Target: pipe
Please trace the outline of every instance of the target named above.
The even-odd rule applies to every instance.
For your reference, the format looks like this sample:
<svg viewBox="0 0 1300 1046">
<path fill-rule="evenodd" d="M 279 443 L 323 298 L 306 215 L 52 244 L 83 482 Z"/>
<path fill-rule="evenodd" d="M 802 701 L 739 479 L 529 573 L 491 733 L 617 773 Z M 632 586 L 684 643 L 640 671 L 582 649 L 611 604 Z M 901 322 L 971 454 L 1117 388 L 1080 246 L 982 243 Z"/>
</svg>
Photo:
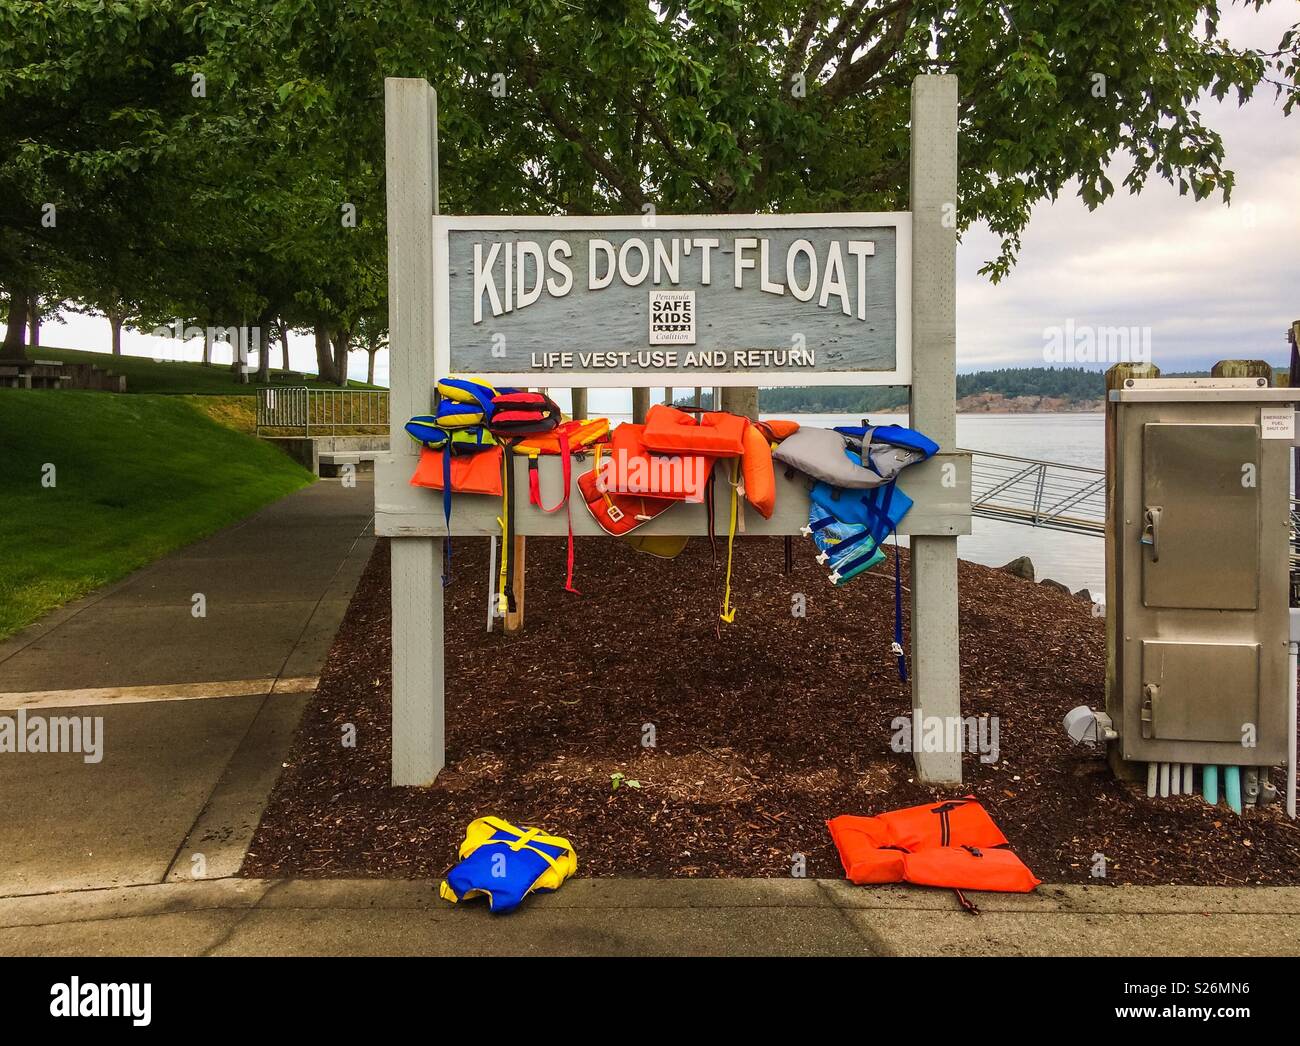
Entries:
<svg viewBox="0 0 1300 1046">
<path fill-rule="evenodd" d="M 1194 794 L 1194 784 L 1193 763 L 1183 764 L 1183 772 L 1182 793 L 1189 796 Z"/>
<path fill-rule="evenodd" d="M 492 633 L 496 607 L 496 596 L 494 583 L 497 576 L 496 562 L 497 550 L 497 538 L 493 535 L 490 539 L 490 548 L 487 593 L 487 632 Z"/>
<path fill-rule="evenodd" d="M 1170 764 L 1166 762 L 1159 763 L 1159 793 L 1162 798 L 1170 796 Z"/>
<path fill-rule="evenodd" d="M 1219 766 L 1207 764 L 1202 767 L 1202 791 L 1205 802 L 1212 806 L 1217 806 L 1219 799 Z"/>
<path fill-rule="evenodd" d="M 1224 788 L 1225 798 L 1230 809 L 1237 814 L 1242 814 L 1241 768 L 1237 766 L 1226 766 L 1224 770 Z"/>
<path fill-rule="evenodd" d="M 1154 762 L 1147 762 L 1147 797 L 1155 797 L 1157 793 L 1158 765 Z"/>
<path fill-rule="evenodd" d="M 1297 731 L 1300 727 L 1298 722 L 1297 691 L 1300 686 L 1300 672 L 1298 672 L 1298 653 L 1300 653 L 1300 643 L 1293 640 L 1290 644 L 1290 675 L 1288 724 L 1290 723 L 1287 772 L 1286 807 L 1288 818 L 1296 819 L 1297 777 Z"/>
</svg>

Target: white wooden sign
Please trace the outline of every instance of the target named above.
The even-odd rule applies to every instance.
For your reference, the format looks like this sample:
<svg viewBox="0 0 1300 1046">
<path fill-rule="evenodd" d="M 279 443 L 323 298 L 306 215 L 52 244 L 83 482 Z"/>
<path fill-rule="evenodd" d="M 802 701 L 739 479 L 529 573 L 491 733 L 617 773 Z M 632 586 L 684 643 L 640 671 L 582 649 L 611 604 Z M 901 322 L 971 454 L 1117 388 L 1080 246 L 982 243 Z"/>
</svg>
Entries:
<svg viewBox="0 0 1300 1046">
<path fill-rule="evenodd" d="M 905 384 L 911 383 L 911 219 L 908 213 L 590 217 L 435 217 L 434 225 L 435 272 L 440 275 L 435 312 L 435 371 L 483 375 L 498 385 L 595 387 L 599 386 Z"/>
</svg>

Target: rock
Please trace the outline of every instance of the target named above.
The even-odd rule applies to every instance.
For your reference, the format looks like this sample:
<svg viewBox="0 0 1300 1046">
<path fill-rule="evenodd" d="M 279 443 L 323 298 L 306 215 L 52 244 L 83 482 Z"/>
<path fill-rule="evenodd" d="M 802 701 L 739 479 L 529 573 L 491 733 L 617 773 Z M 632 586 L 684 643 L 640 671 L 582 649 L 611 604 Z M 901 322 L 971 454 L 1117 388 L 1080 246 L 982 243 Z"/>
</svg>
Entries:
<svg viewBox="0 0 1300 1046">
<path fill-rule="evenodd" d="M 1067 595 L 1071 594 L 1067 586 L 1059 582 L 1049 578 L 1044 578 L 1039 584 Z"/>
<path fill-rule="evenodd" d="M 1035 580 L 1035 569 L 1031 559 L 1026 556 L 1021 556 L 998 568 L 1002 571 L 1031 582 Z"/>
<path fill-rule="evenodd" d="M 1093 599 L 1092 595 L 1088 589 L 1084 588 L 1074 593 L 1074 597 L 1088 602 L 1092 603 Z"/>
</svg>

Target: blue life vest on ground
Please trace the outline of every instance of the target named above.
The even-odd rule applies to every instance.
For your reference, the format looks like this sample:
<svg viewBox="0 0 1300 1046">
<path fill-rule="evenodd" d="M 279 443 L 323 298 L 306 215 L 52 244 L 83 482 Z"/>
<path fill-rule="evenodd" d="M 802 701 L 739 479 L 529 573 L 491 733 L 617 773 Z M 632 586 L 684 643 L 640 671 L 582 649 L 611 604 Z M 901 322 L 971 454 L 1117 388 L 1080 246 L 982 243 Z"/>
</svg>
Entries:
<svg viewBox="0 0 1300 1046">
<path fill-rule="evenodd" d="M 453 903 L 479 895 L 487 897 L 491 912 L 500 913 L 516 909 L 530 893 L 552 892 L 577 870 L 576 852 L 567 840 L 547 835 L 532 827 L 519 828 L 499 818 L 483 817 L 471 822 L 460 850 L 461 861 L 453 867 L 440 887 L 440 896 Z"/>
</svg>

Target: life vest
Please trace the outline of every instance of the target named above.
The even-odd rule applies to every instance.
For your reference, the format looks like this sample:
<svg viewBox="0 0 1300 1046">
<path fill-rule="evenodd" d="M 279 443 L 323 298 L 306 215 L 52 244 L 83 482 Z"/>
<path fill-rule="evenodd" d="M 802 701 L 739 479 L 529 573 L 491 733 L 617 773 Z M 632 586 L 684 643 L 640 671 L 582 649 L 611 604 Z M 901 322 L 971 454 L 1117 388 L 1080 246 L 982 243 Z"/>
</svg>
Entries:
<svg viewBox="0 0 1300 1046">
<path fill-rule="evenodd" d="M 880 547 L 888 536 L 895 534 L 894 570 L 894 626 L 891 647 L 900 680 L 908 682 L 906 655 L 902 644 L 903 632 L 901 571 L 897 547 L 896 533 L 898 525 L 912 506 L 913 500 L 891 481 L 872 489 L 841 489 L 822 482 L 814 484 L 810 497 L 809 523 L 800 529 L 804 536 L 812 536 L 819 549 L 818 562 L 831 564 L 830 582 L 839 587 L 884 558 Z"/>
<path fill-rule="evenodd" d="M 597 480 L 604 491 L 613 494 L 629 494 L 673 501 L 702 502 L 707 494 L 715 456 L 697 452 L 677 452 L 651 453 L 644 441 L 645 424 L 624 423 L 617 426 L 612 432 L 606 454 L 600 458 Z"/>
<path fill-rule="evenodd" d="M 800 426 L 798 422 L 786 419 L 769 419 L 752 423 L 765 435 L 771 445 L 777 445 L 799 430 Z"/>
<path fill-rule="evenodd" d="M 489 447 L 484 453 L 459 454 L 422 447 L 417 468 L 410 481 L 411 485 L 432 489 L 460 493 L 502 496 L 502 447 Z"/>
<path fill-rule="evenodd" d="M 578 485 L 584 504 L 596 522 L 606 533 L 616 536 L 625 536 L 678 503 L 677 499 L 653 497 L 637 493 L 626 493 L 607 488 L 601 482 L 603 454 L 608 450 L 604 444 L 596 444 L 593 470 L 579 476 Z M 615 431 L 615 436 L 628 425 L 620 425 Z"/>
<path fill-rule="evenodd" d="M 500 450 L 496 440 L 484 425 L 484 420 L 491 412 L 490 386 L 472 379 L 444 378 L 437 383 L 438 395 L 434 414 L 412 417 L 404 426 L 405 430 L 422 448 L 420 461 L 410 483 L 441 490 L 446 534 L 443 546 L 443 586 L 450 584 L 452 572 L 452 545 L 450 531 L 453 491 L 468 493 L 485 492 L 493 487 L 488 473 L 500 471 Z M 485 451 L 496 451 L 485 461 L 472 462 Z M 426 457 L 431 452 L 437 452 L 434 458 Z M 432 474 L 441 471 L 440 479 Z"/>
<path fill-rule="evenodd" d="M 438 400 L 436 410 L 439 425 L 445 428 L 464 428 L 483 425 L 490 421 L 493 412 L 492 399 L 501 392 L 487 383 L 474 378 L 444 377 L 437 382 L 436 387 Z"/>
<path fill-rule="evenodd" d="M 569 840 L 548 835 L 533 827 L 519 828 L 499 818 L 489 816 L 476 819 L 468 826 L 465 839 L 459 850 L 460 860 L 448 873 L 439 891 L 441 897 L 453 903 L 477 896 L 486 896 L 491 912 L 498 914 L 516 909 L 529 894 L 555 891 L 577 870 L 576 852 Z"/>
<path fill-rule="evenodd" d="M 860 426 L 836 426 L 835 431 L 855 439 L 860 443 L 884 444 L 910 450 L 920 454 L 923 459 L 931 457 L 940 449 L 938 444 L 927 436 L 917 430 L 896 425 L 871 426 L 865 423 Z"/>
<path fill-rule="evenodd" d="M 992 819 L 972 795 L 961 799 L 920 805 L 872 817 L 842 815 L 826 822 L 848 879 L 857 884 L 904 882 L 957 889 L 982 890 L 1005 892 L 1031 892 L 1040 882 L 1014 853 Z"/>
<path fill-rule="evenodd" d="M 548 515 L 565 508 L 568 536 L 565 590 L 579 595 L 573 586 L 574 544 L 570 504 L 570 494 L 572 479 L 572 454 L 608 438 L 609 424 L 607 419 L 567 420 L 545 433 L 514 440 L 510 443 L 513 453 L 527 456 L 529 472 L 529 502 Z M 544 455 L 559 456 L 562 460 L 562 492 L 558 501 L 550 508 L 545 505 L 541 496 L 539 458 Z"/>
<path fill-rule="evenodd" d="M 749 422 L 747 418 L 724 412 L 701 412 L 698 417 L 674 407 L 663 404 L 655 404 L 648 410 L 644 430 L 643 441 L 647 449 L 654 453 L 667 454 L 691 453 L 722 457 L 740 456 L 744 450 L 743 437 Z"/>
<path fill-rule="evenodd" d="M 743 455 L 742 460 L 743 492 L 746 499 L 765 519 L 770 519 L 775 507 L 775 478 L 771 445 L 767 436 L 758 426 L 752 424 L 746 427 L 743 437 Z"/>
</svg>

